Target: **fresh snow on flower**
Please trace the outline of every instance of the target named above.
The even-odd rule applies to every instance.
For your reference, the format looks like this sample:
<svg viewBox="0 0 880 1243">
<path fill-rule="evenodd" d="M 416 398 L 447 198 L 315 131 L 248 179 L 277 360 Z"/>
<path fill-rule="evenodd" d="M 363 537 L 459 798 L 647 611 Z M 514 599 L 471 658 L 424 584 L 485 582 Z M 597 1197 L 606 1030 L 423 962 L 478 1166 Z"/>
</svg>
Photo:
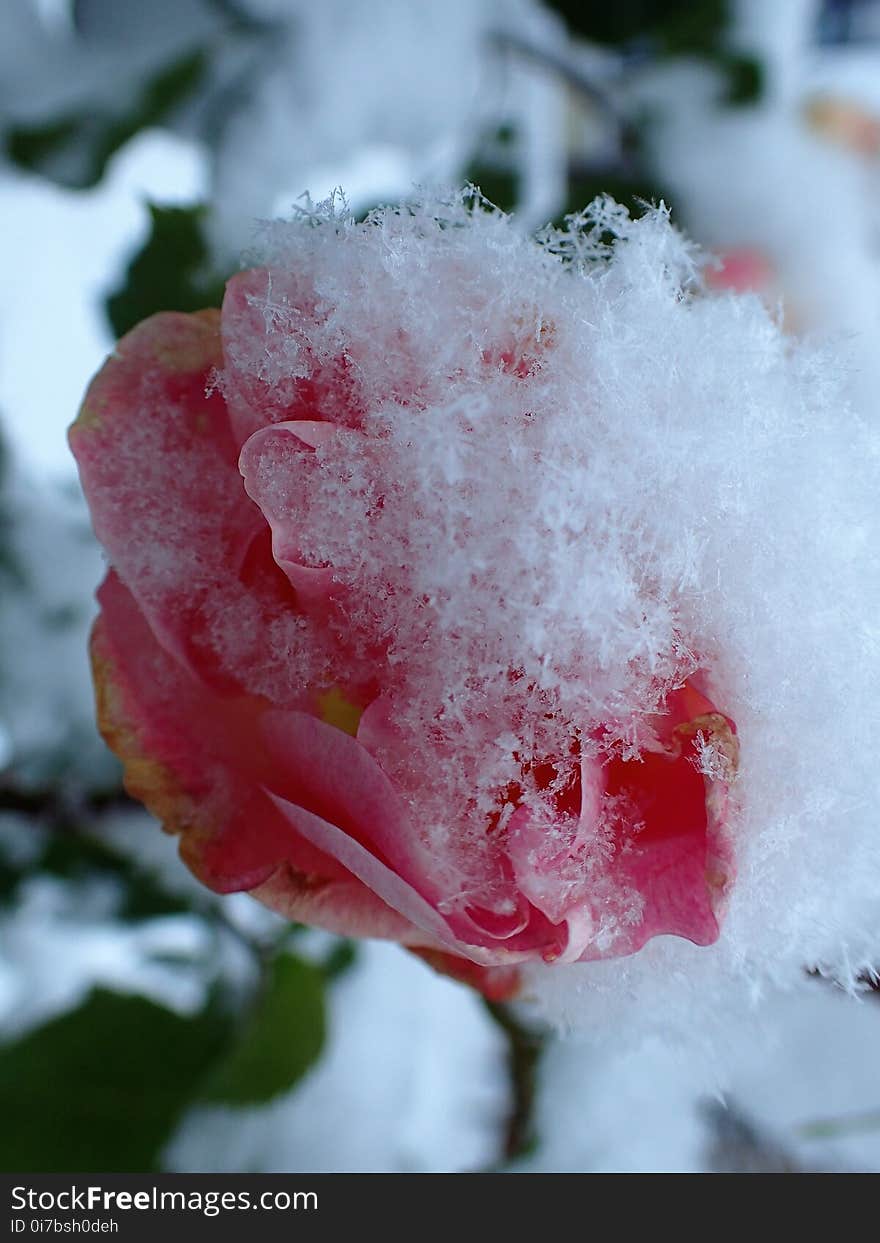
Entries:
<svg viewBox="0 0 880 1243">
<path fill-rule="evenodd" d="M 737 724 L 742 751 L 728 828 L 738 868 L 725 933 L 712 949 L 661 938 L 628 960 L 531 970 L 530 986 L 555 1009 L 588 1024 L 613 1001 L 639 1014 L 638 1027 L 689 1027 L 725 993 L 734 1007 L 774 982 L 794 986 L 808 964 L 852 978 L 877 952 L 876 770 L 866 741 L 877 727 L 877 432 L 845 404 L 834 360 L 788 340 L 757 298 L 707 294 L 699 285 L 700 258 L 659 210 L 636 221 L 607 201 L 537 242 L 524 237 L 503 214 L 461 199 L 423 202 L 355 223 L 334 203 L 264 231 L 262 255 L 270 274 L 250 279 L 249 303 L 266 328 L 225 341 L 233 366 L 282 397 L 296 377 L 345 361 L 363 417 L 320 437 L 308 456 L 283 437 L 254 437 L 241 463 L 247 485 L 276 516 L 302 565 L 326 567 L 343 598 L 349 633 L 363 635 L 364 672 L 379 641 L 388 652 L 381 691 L 410 706 L 393 722 L 409 739 L 403 752 L 377 723 L 378 753 L 411 801 L 426 848 L 442 853 L 458 833 L 456 858 L 480 860 L 480 816 L 462 829 L 462 808 L 491 812 L 499 788 L 522 779 L 522 757 L 561 756 L 613 741 L 630 756 L 651 740 L 651 717 L 668 691 L 697 675 L 712 701 Z M 292 623 L 268 657 L 326 676 L 332 656 L 297 640 Z M 389 391 L 389 376 L 405 376 L 406 394 Z"/>
</svg>

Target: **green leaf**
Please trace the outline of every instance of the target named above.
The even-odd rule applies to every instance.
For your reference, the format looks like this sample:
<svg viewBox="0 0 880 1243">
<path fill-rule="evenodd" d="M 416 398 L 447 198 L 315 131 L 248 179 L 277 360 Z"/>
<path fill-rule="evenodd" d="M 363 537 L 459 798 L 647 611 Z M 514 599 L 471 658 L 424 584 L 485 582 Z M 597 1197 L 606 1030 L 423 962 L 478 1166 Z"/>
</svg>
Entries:
<svg viewBox="0 0 880 1243">
<path fill-rule="evenodd" d="M 550 5 L 564 17 L 571 30 L 596 42 L 618 45 L 647 45 L 657 50 L 670 53 L 689 53 L 705 51 L 717 43 L 729 21 L 729 0 L 617 0 L 613 4 L 603 0 L 550 0 Z"/>
<path fill-rule="evenodd" d="M 358 952 L 356 943 L 348 939 L 339 939 L 320 963 L 322 972 L 328 980 L 333 980 L 349 971 L 356 964 Z"/>
<path fill-rule="evenodd" d="M 202 1089 L 202 1099 L 208 1102 L 243 1106 L 264 1103 L 289 1090 L 316 1061 L 322 1049 L 325 1035 L 324 986 L 321 970 L 290 953 L 281 953 L 272 963 L 265 989 L 228 1056 L 210 1074 Z"/>
<path fill-rule="evenodd" d="M 192 311 L 221 305 L 224 281 L 209 271 L 208 249 L 202 233 L 202 223 L 205 213 L 205 207 L 173 207 L 150 204 L 151 231 L 147 241 L 130 263 L 122 286 L 107 298 L 106 311 L 114 333 L 120 337 L 147 316 L 163 310 Z"/>
<path fill-rule="evenodd" d="M 143 998 L 96 989 L 80 1007 L 0 1048 L 0 1098 L 3 1102 L 3 1126 L 0 1130 L 0 1168 L 5 1170 L 150 1172 L 156 1169 L 159 1156 L 184 1108 L 191 1100 L 206 1063 L 214 1059 L 225 1043 L 229 1026 L 214 1007 L 192 1018 L 182 1017 Z"/>
<path fill-rule="evenodd" d="M 596 0 L 549 0 L 552 7 L 563 16 L 571 31 L 597 43 L 617 46 L 635 59 L 689 56 L 698 56 L 709 60 L 725 75 L 724 102 L 732 106 L 755 102 L 760 97 L 763 85 L 762 67 L 756 59 L 731 52 L 726 41 L 732 22 L 731 0 L 617 0 L 614 4 Z"/>
<path fill-rule="evenodd" d="M 14 896 L 16 890 L 21 877 L 20 870 L 14 867 L 0 854 L 0 907 Z"/>
<path fill-rule="evenodd" d="M 127 116 L 111 123 L 94 147 L 90 172 L 91 184 L 96 184 L 102 176 L 110 157 L 131 138 L 142 129 L 158 126 L 184 101 L 191 95 L 202 80 L 207 66 L 207 59 L 204 52 L 198 51 L 180 59 L 154 76 L 147 84 L 141 96 L 138 107 Z"/>
<path fill-rule="evenodd" d="M 719 54 L 717 62 L 727 75 L 727 85 L 724 102 L 732 106 L 746 105 L 758 102 L 762 95 L 765 83 L 765 74 L 763 64 L 752 56 Z"/>
<path fill-rule="evenodd" d="M 85 119 L 69 118 L 36 126 L 21 126 L 11 129 L 6 137 L 6 153 L 13 162 L 30 171 L 43 171 L 58 154 L 75 142 L 85 123 Z"/>
<path fill-rule="evenodd" d="M 142 129 L 162 124 L 176 108 L 192 94 L 203 78 L 207 64 L 205 52 L 198 51 L 182 58 L 160 71 L 147 81 L 132 108 L 123 115 L 90 111 L 61 117 L 37 126 L 16 126 L 7 133 L 5 143 L 7 156 L 20 166 L 49 177 L 70 189 L 85 189 L 96 185 L 102 178 L 109 160 L 119 149 Z"/>
</svg>

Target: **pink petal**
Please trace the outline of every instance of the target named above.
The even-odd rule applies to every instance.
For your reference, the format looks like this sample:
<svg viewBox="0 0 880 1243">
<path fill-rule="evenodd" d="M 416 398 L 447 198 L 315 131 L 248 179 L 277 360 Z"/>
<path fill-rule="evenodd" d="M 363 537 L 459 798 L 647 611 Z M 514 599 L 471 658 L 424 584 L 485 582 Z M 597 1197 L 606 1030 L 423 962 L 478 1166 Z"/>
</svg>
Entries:
<svg viewBox="0 0 880 1243">
<path fill-rule="evenodd" d="M 226 363 L 221 384 L 229 406 L 235 445 L 240 449 L 252 434 L 269 425 L 294 420 L 320 420 L 343 426 L 358 426 L 361 416 L 356 390 L 343 357 L 318 364 L 311 353 L 306 332 L 316 312 L 316 296 L 295 275 L 277 270 L 255 269 L 239 273 L 228 282 L 222 312 L 223 340 Z M 266 356 L 266 322 L 282 324 L 283 357 L 274 358 Z"/>
<path fill-rule="evenodd" d="M 116 571 L 136 599 L 155 637 L 192 675 L 234 691 L 253 685 L 256 670 L 265 663 L 265 634 L 273 620 L 295 607 L 293 595 L 279 572 L 263 564 L 246 584 L 240 580 L 243 563 L 265 525 L 261 513 L 246 495 L 237 467 L 237 453 L 222 396 L 208 389 L 215 368 L 222 362 L 217 312 L 193 314 L 164 313 L 150 318 L 124 337 L 90 387 L 70 437 L 96 532 Z"/>
<path fill-rule="evenodd" d="M 102 610 L 93 634 L 92 649 L 100 726 L 106 739 L 124 763 L 127 788 L 161 820 L 168 831 L 181 834 L 181 855 L 204 883 L 220 892 L 249 889 L 291 918 L 302 918 L 345 934 L 403 937 L 414 935 L 414 930 L 335 860 L 295 832 L 263 789 L 268 771 L 258 727 L 267 705 L 257 698 L 222 696 L 192 677 L 156 643 L 132 595 L 111 572 L 98 594 Z"/>
</svg>

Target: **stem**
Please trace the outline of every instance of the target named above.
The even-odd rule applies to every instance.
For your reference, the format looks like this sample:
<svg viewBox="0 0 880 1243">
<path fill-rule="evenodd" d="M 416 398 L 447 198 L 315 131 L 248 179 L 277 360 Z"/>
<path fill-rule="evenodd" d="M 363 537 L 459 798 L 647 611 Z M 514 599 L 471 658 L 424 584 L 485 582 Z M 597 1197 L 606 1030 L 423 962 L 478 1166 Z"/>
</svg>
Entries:
<svg viewBox="0 0 880 1243">
<path fill-rule="evenodd" d="M 507 1042 L 507 1063 L 511 1092 L 511 1107 L 505 1124 L 502 1162 L 506 1163 L 525 1156 L 534 1150 L 538 1142 L 534 1116 L 538 1065 L 545 1046 L 545 1034 L 523 1024 L 508 1005 L 487 1000 L 484 1004 L 491 1018 L 504 1034 Z"/>
</svg>

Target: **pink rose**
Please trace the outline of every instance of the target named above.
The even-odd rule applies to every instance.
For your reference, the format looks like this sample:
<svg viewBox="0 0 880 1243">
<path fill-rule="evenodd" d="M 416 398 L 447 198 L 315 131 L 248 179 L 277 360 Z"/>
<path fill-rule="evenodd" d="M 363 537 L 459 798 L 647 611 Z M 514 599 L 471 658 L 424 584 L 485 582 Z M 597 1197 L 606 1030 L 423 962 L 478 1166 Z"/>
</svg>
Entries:
<svg viewBox="0 0 880 1243">
<path fill-rule="evenodd" d="M 412 568 L 429 562 L 431 524 L 405 470 L 410 443 L 368 415 L 359 359 L 375 348 L 387 359 L 387 400 L 411 416 L 415 438 L 434 378 L 405 332 L 345 341 L 335 356 L 317 356 L 301 327 L 331 315 L 313 286 L 276 271 L 255 270 L 231 280 L 222 313 L 157 314 L 126 336 L 93 382 L 70 436 L 97 535 L 111 559 L 91 644 L 100 728 L 125 767 L 126 788 L 179 837 L 183 859 L 216 892 L 245 890 L 289 918 L 349 935 L 391 938 L 499 1000 L 515 994 L 524 962 L 564 963 L 630 954 L 660 933 L 706 945 L 716 940 L 733 869 L 726 827 L 729 784 L 738 758 L 734 724 L 707 697 L 703 674 L 657 681 L 638 723 L 572 718 L 553 689 L 501 650 L 490 612 L 473 624 L 469 610 L 499 566 L 472 556 L 466 534 L 456 546 L 464 559 L 430 594 Z M 553 330 L 537 338 L 514 319 L 480 343 L 469 376 L 491 375 L 518 401 L 553 354 Z M 564 674 L 589 689 L 593 658 L 576 650 Z M 292 342 L 298 348 L 288 373 L 260 365 L 271 332 L 276 362 Z M 466 493 L 450 465 L 449 504 Z M 501 533 L 508 515 L 490 511 L 487 521 Z"/>
</svg>

